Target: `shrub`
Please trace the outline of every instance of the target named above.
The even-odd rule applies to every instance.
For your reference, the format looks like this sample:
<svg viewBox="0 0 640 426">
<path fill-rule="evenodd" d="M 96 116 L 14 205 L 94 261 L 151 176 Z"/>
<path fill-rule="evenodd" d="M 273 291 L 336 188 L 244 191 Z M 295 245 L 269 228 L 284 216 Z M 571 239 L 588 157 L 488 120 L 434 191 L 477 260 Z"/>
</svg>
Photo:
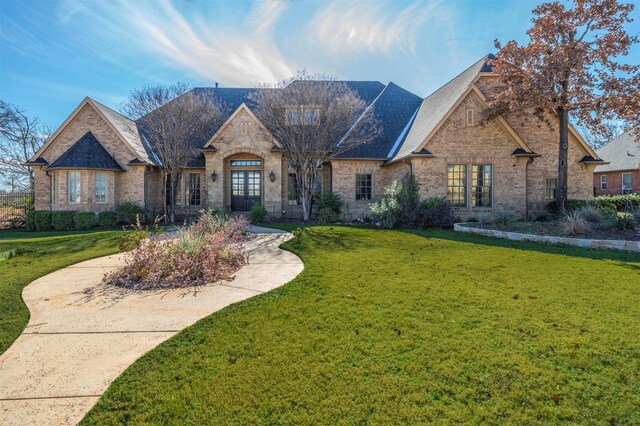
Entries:
<svg viewBox="0 0 640 426">
<path fill-rule="evenodd" d="M 421 208 L 418 197 L 419 186 L 413 176 L 406 174 L 400 182 L 395 181 L 390 185 L 385 188 L 383 196 L 378 200 L 372 203 L 370 207 L 373 217 L 374 222 L 377 226 L 385 228 L 392 228 L 401 226 L 410 227 L 418 227 L 422 221 L 421 214 Z"/>
<path fill-rule="evenodd" d="M 55 230 L 70 230 L 74 229 L 74 217 L 76 213 L 75 211 L 54 211 L 52 214 L 52 225 Z"/>
<path fill-rule="evenodd" d="M 615 227 L 620 230 L 635 229 L 636 222 L 633 214 L 625 212 L 623 213 L 619 213 L 616 218 L 614 224 Z"/>
<path fill-rule="evenodd" d="M 35 230 L 36 228 L 36 212 L 35 210 L 31 210 L 27 212 L 26 217 L 26 228 L 29 230 Z"/>
<path fill-rule="evenodd" d="M 590 204 L 583 207 L 577 210 L 576 213 L 589 222 L 596 223 L 600 222 L 604 220 L 606 215 L 604 214 L 602 209 L 600 208 L 595 204 Z"/>
<path fill-rule="evenodd" d="M 332 209 L 327 207 L 324 207 L 319 210 L 318 215 L 318 220 L 320 223 L 327 224 L 338 222 L 340 218 L 339 214 Z"/>
<path fill-rule="evenodd" d="M 39 231 L 48 230 L 52 229 L 52 212 L 45 210 L 41 210 L 39 211 L 34 211 L 34 217 L 35 229 Z"/>
<path fill-rule="evenodd" d="M 634 210 L 640 208 L 640 194 L 628 194 L 624 195 L 619 195 L 611 196 L 613 195 L 599 196 L 594 199 L 597 203 L 603 202 L 607 202 L 614 206 L 617 211 L 627 211 Z"/>
<path fill-rule="evenodd" d="M 239 269 L 245 262 L 241 249 L 247 222 L 243 217 L 236 217 L 223 221 L 216 216 L 204 213 L 197 222 L 190 227 L 180 229 L 175 238 L 161 239 L 155 236 L 151 236 L 132 251 L 125 254 L 126 263 L 124 267 L 105 276 L 104 282 L 113 285 L 138 290 L 176 288 L 203 285 L 221 280 L 231 279 L 233 273 Z"/>
<path fill-rule="evenodd" d="M 267 210 L 259 203 L 257 202 L 253 204 L 253 205 L 250 212 L 250 218 L 252 223 L 263 222 L 267 215 Z"/>
<path fill-rule="evenodd" d="M 515 221 L 516 220 L 516 216 L 513 212 L 509 211 L 496 211 L 494 217 L 494 222 L 498 224 L 507 224 Z"/>
<path fill-rule="evenodd" d="M 328 209 L 340 216 L 340 214 L 344 203 L 340 194 L 335 192 L 324 192 L 317 198 L 316 203 L 319 212 L 323 209 Z"/>
<path fill-rule="evenodd" d="M 590 233 L 592 229 L 588 221 L 581 216 L 578 212 L 574 211 L 575 212 L 568 213 L 560 222 L 560 230 L 563 235 L 581 235 Z"/>
<path fill-rule="evenodd" d="M 152 235 L 159 235 L 165 231 L 159 226 L 160 216 L 155 220 L 151 228 L 147 225 L 143 226 L 138 215 L 134 224 L 130 225 L 130 229 L 126 232 L 119 243 L 119 247 L 121 251 L 130 251 L 139 247 L 141 243 Z"/>
<path fill-rule="evenodd" d="M 452 227 L 455 221 L 453 211 L 449 203 L 448 204 L 444 198 L 430 198 L 423 201 L 420 206 L 420 215 L 421 219 L 420 228 L 441 227 L 445 228 Z"/>
<path fill-rule="evenodd" d="M 100 227 L 111 228 L 116 226 L 118 214 L 114 211 L 103 211 L 98 213 L 98 224 Z"/>
<path fill-rule="evenodd" d="M 123 224 L 132 224 L 136 222 L 137 218 L 142 218 L 144 221 L 144 209 L 136 203 L 128 201 L 129 202 L 124 202 L 116 206 L 117 218 L 117 222 Z"/>
<path fill-rule="evenodd" d="M 95 212 L 77 212 L 73 219 L 75 229 L 89 229 L 95 224 L 96 216 Z"/>
<path fill-rule="evenodd" d="M 570 213 L 575 211 L 589 204 L 589 200 L 567 200 L 566 202 L 565 209 L 566 213 Z M 555 215 L 560 213 L 555 199 L 547 204 L 547 209 L 550 213 Z"/>
<path fill-rule="evenodd" d="M 612 218 L 616 216 L 617 212 L 617 208 L 612 202 L 607 199 L 603 197 L 597 197 L 592 200 L 592 204 L 600 209 L 604 215 Z"/>
</svg>

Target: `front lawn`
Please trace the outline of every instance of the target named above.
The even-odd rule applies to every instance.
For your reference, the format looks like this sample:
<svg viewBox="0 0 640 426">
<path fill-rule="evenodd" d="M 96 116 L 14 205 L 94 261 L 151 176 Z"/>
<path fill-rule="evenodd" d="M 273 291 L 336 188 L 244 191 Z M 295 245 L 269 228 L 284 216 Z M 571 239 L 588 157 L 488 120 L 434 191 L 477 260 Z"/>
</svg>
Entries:
<svg viewBox="0 0 640 426">
<path fill-rule="evenodd" d="M 285 244 L 306 262 L 303 273 L 284 287 L 229 307 L 202 320 L 145 355 L 118 378 L 84 420 L 83 424 L 337 424 L 458 423 L 521 424 L 566 422 L 626 424 L 640 423 L 640 255 L 548 246 L 455 234 L 449 231 L 402 232 L 338 227 L 312 227 L 296 232 L 297 238 Z"/>
<path fill-rule="evenodd" d="M 36 279 L 49 273 L 78 262 L 118 252 L 118 245 L 123 231 L 76 231 L 52 232 L 0 231 L 0 252 L 12 249 L 18 249 L 18 256 L 0 263 L 0 354 L 4 352 L 22 332 L 29 319 L 29 313 L 21 298 L 23 288 Z"/>
</svg>

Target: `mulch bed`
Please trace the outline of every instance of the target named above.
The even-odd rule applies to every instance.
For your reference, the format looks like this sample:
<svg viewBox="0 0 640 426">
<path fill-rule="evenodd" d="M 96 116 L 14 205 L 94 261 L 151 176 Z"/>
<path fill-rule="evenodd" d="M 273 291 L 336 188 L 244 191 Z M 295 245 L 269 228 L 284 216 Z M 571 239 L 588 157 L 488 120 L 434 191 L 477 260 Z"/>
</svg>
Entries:
<svg viewBox="0 0 640 426">
<path fill-rule="evenodd" d="M 598 227 L 598 225 L 593 225 L 594 229 L 590 233 L 581 235 L 563 235 L 559 223 L 555 221 L 547 222 L 515 222 L 504 224 L 497 224 L 493 223 L 489 224 L 473 223 L 469 223 L 468 227 L 473 227 L 528 234 L 559 236 L 574 238 L 584 238 L 606 240 L 617 240 L 640 241 L 640 226 L 635 229 L 625 230 L 620 230 L 613 228 Z"/>
</svg>

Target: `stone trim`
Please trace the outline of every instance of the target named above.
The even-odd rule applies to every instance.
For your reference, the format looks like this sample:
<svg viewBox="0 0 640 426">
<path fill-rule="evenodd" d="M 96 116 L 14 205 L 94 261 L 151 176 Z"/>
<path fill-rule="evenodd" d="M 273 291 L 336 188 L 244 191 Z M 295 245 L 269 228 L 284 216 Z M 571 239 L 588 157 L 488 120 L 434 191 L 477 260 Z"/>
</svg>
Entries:
<svg viewBox="0 0 640 426">
<path fill-rule="evenodd" d="M 468 233 L 516 241 L 527 241 L 538 242 L 557 245 L 569 245 L 592 249 L 600 249 L 619 250 L 635 252 L 640 252 L 640 241 L 612 240 L 589 239 L 527 234 L 513 232 L 463 226 L 469 223 L 456 223 L 454 226 L 454 231 L 459 232 Z"/>
</svg>

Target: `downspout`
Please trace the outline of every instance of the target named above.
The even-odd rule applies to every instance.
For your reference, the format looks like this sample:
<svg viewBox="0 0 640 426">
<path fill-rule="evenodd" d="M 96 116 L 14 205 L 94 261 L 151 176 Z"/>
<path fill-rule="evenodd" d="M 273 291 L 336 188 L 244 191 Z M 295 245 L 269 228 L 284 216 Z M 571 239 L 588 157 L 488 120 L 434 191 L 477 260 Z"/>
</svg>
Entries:
<svg viewBox="0 0 640 426">
<path fill-rule="evenodd" d="M 531 157 L 527 159 L 527 162 L 525 166 L 525 220 L 528 221 L 529 219 L 529 209 L 528 182 L 528 175 L 529 165 L 533 163 L 535 157 Z"/>
<path fill-rule="evenodd" d="M 45 170 L 45 174 L 48 176 L 49 180 L 49 193 L 50 191 L 49 198 L 49 211 L 52 211 L 52 198 L 53 194 L 52 181 L 52 177 L 51 173 L 47 170 Z M 34 209 L 35 207 L 35 199 L 34 201 Z"/>
</svg>

